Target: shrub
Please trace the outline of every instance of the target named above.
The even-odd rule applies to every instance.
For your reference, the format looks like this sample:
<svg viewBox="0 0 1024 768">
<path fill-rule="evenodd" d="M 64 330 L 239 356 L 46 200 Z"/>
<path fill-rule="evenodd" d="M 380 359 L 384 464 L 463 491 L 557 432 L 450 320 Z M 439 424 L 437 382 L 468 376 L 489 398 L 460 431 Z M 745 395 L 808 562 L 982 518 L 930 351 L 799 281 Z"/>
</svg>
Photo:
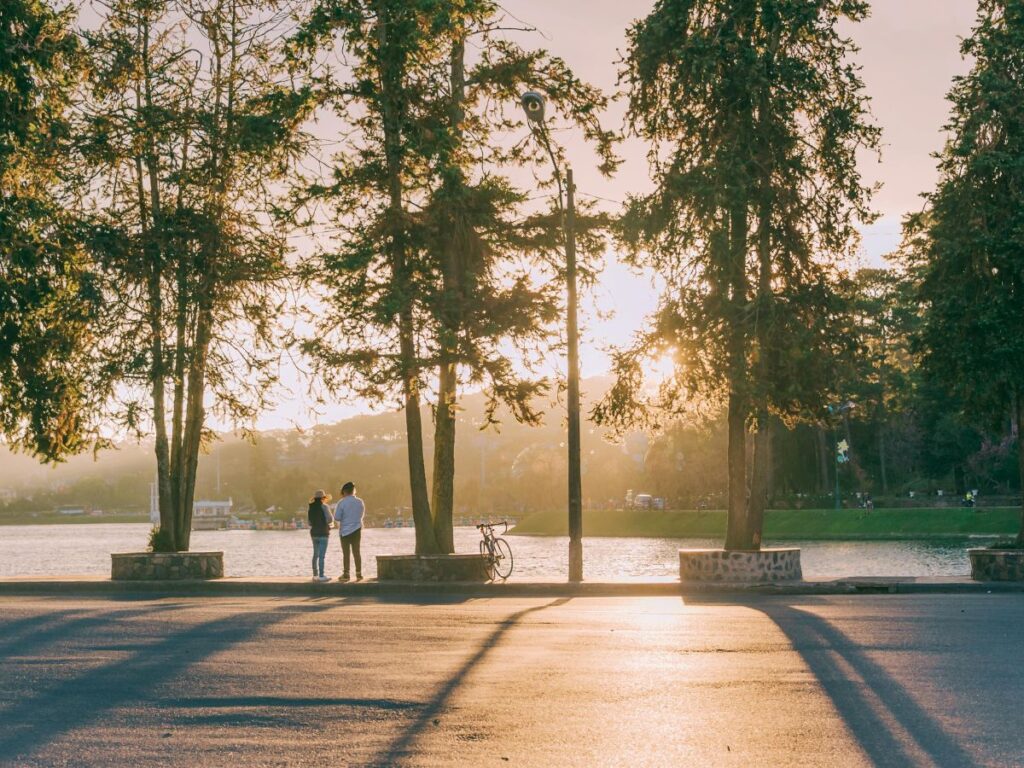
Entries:
<svg viewBox="0 0 1024 768">
<path fill-rule="evenodd" d="M 150 552 L 158 553 L 175 551 L 169 533 L 164 531 L 159 527 L 153 527 L 150 533 L 148 548 Z"/>
</svg>

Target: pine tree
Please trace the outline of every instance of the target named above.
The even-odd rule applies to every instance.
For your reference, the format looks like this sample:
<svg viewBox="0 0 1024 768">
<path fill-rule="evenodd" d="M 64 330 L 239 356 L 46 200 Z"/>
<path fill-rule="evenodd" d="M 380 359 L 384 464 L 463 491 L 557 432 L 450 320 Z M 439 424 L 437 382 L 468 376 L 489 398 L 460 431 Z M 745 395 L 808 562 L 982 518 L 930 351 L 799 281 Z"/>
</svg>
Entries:
<svg viewBox="0 0 1024 768">
<path fill-rule="evenodd" d="M 432 510 L 435 533 L 441 551 L 453 552 L 452 516 L 454 501 L 456 419 L 459 385 L 482 385 L 488 398 L 487 422 L 494 422 L 499 407 L 507 408 L 518 422 L 538 424 L 537 399 L 546 389 L 546 382 L 520 373 L 550 341 L 553 321 L 557 318 L 563 265 L 561 220 L 549 210 L 531 214 L 526 206 L 531 193 L 512 182 L 511 173 L 528 167 L 536 178 L 552 178 L 547 151 L 540 143 L 519 143 L 508 149 L 508 137 L 530 135 L 518 107 L 521 94 L 529 89 L 544 92 L 551 111 L 557 110 L 561 128 L 574 129 L 594 145 L 606 174 L 614 170 L 613 138 L 597 121 L 608 100 L 596 89 L 576 78 L 563 61 L 542 50 L 526 50 L 500 37 L 506 19 L 499 5 L 489 0 L 468 0 L 444 5 L 438 23 L 448 41 L 448 82 L 439 82 L 433 94 L 439 141 L 433 172 L 436 177 L 427 208 L 428 252 L 437 270 L 429 307 L 438 375 L 434 444 Z M 602 243 L 603 216 L 581 215 L 576 222 L 581 252 L 594 254 Z M 479 60 L 467 61 L 466 40 L 480 50 Z M 509 349 L 518 350 L 519 367 L 509 357 Z M 561 159 L 561 146 L 551 147 Z"/>
<path fill-rule="evenodd" d="M 950 137 L 939 159 L 940 181 L 928 199 L 927 212 L 910 220 L 907 232 L 916 243 L 909 255 L 920 282 L 919 298 L 925 311 L 920 339 L 926 377 L 962 404 L 966 416 L 983 424 L 996 423 L 1010 413 L 1016 425 L 1020 479 L 1024 485 L 1024 401 L 1024 185 L 1024 4 L 1018 0 L 980 0 L 976 26 L 960 50 L 975 61 L 969 73 L 956 79 L 949 95 L 953 113 L 946 127 Z M 1018 544 L 1024 547 L 1024 502 Z"/>
<path fill-rule="evenodd" d="M 454 3 L 328 0 L 316 4 L 296 44 L 306 59 L 336 46 L 347 65 L 337 73 L 322 77 L 324 98 L 347 128 L 328 181 L 309 185 L 304 199 L 322 206 L 337 232 L 334 245 L 308 264 L 307 275 L 329 291 L 328 310 L 317 315 L 317 336 L 302 345 L 330 373 L 334 385 L 377 403 L 399 400 L 406 419 L 410 487 L 418 553 L 451 552 L 455 432 L 460 369 L 463 384 L 483 385 L 490 398 L 489 420 L 505 405 L 519 421 L 537 421 L 533 402 L 544 383 L 519 372 L 508 358 L 508 346 L 534 353 L 548 337 L 557 304 L 556 289 L 530 273 L 554 258 L 560 240 L 558 217 L 549 211 L 531 215 L 526 205 L 528 194 L 508 181 L 508 169 L 548 162 L 531 142 L 517 141 L 508 146 L 499 139 L 527 133 L 518 115 L 521 90 L 539 86 L 551 94 L 552 102 L 606 152 L 610 152 L 610 135 L 600 130 L 595 115 L 605 100 L 598 92 L 577 80 L 562 62 L 541 51 L 526 52 L 494 36 L 501 18 L 497 4 L 475 0 Z M 432 371 L 438 371 L 432 499 L 428 492 L 421 407 L 430 395 Z M 468 60 L 465 41 L 472 36 L 481 50 L 479 61 Z M 595 243 L 583 234 L 583 248 Z"/>
<path fill-rule="evenodd" d="M 661 0 L 648 17 L 631 27 L 623 77 L 629 93 L 628 127 L 653 145 L 649 157 L 656 188 L 653 194 L 631 199 L 621 224 L 621 238 L 635 263 L 654 268 L 668 286 L 650 329 L 640 335 L 634 348 L 618 354 L 619 383 L 596 414 L 608 422 L 635 420 L 645 357 L 667 353 L 674 355 L 677 370 L 650 405 L 671 416 L 693 401 L 727 409 L 729 486 L 727 549 L 757 549 L 760 545 L 772 412 L 789 417 L 820 410 L 834 382 L 830 361 L 850 346 L 837 262 L 856 244 L 855 220 L 868 218 L 867 192 L 856 169 L 856 150 L 877 145 L 878 132 L 866 122 L 866 100 L 856 68 L 848 59 L 855 48 L 837 29 L 841 20 L 857 21 L 867 14 L 867 3 L 845 0 Z M 752 491 L 748 500 L 746 438 L 751 422 L 756 429 Z"/>
<path fill-rule="evenodd" d="M 342 149 L 335 154 L 329 180 L 312 182 L 301 194 L 304 200 L 323 207 L 337 234 L 335 249 L 318 254 L 306 267 L 307 280 L 327 283 L 327 309 L 317 316 L 317 336 L 302 343 L 304 351 L 329 372 L 329 383 L 377 403 L 399 398 L 404 411 L 412 510 L 416 533 L 416 553 L 426 554 L 438 551 L 431 515 L 425 463 L 421 407 L 426 361 L 424 300 L 430 284 L 415 207 L 422 207 L 435 140 L 426 120 L 430 78 L 444 55 L 443 42 L 436 39 L 432 25 L 432 3 L 421 0 L 319 0 L 293 42 L 296 56 L 312 62 L 323 52 L 340 51 L 345 60 L 340 72 L 321 76 L 320 100 L 346 123 Z"/>
</svg>

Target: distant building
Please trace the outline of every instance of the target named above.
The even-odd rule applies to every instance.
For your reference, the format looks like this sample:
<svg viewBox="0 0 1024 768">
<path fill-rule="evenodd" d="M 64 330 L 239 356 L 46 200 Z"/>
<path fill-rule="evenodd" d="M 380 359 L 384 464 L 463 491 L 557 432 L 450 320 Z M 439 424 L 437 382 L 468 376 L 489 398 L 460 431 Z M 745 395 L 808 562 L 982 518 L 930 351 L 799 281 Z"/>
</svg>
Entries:
<svg viewBox="0 0 1024 768">
<path fill-rule="evenodd" d="M 87 514 L 86 508 L 79 506 L 69 505 L 71 506 L 63 506 L 58 508 L 57 511 L 60 515 L 69 516 L 78 516 Z"/>
<path fill-rule="evenodd" d="M 225 528 L 232 512 L 233 506 L 232 498 L 225 501 L 203 500 L 196 500 L 193 504 L 193 530 L 214 530 Z"/>
</svg>

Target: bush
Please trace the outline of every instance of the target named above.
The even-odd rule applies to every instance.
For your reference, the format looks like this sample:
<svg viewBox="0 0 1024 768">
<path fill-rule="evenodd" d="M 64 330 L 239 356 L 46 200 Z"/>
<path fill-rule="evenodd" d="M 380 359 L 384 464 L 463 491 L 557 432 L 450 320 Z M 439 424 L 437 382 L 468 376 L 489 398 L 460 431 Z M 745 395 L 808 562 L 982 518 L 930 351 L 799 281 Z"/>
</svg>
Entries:
<svg viewBox="0 0 1024 768">
<path fill-rule="evenodd" d="M 151 552 L 158 553 L 175 552 L 169 532 L 164 531 L 159 527 L 153 527 L 150 533 L 148 549 Z"/>
</svg>

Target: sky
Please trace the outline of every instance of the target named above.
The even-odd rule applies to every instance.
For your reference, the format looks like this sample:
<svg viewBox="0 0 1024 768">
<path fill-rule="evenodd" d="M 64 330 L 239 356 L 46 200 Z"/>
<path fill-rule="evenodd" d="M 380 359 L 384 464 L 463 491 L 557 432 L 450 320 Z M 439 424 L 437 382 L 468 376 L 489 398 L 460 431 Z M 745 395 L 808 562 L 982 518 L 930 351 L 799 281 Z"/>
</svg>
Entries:
<svg viewBox="0 0 1024 768">
<path fill-rule="evenodd" d="M 882 156 L 867 154 L 860 159 L 865 180 L 882 185 L 873 202 L 881 218 L 863 230 L 862 262 L 879 266 L 898 243 L 901 217 L 922 207 L 921 193 L 930 189 L 936 180 L 934 152 L 941 148 L 948 107 L 945 97 L 954 76 L 965 73 L 970 65 L 959 56 L 960 38 L 969 34 L 976 12 L 975 0 L 874 0 L 870 18 L 843 30 L 861 47 L 858 58 L 875 121 L 883 130 Z M 630 24 L 650 11 L 654 0 L 504 0 L 503 7 L 515 18 L 537 28 L 538 32 L 517 37 L 518 42 L 544 48 L 566 60 L 577 75 L 610 93 L 616 91 L 617 61 L 625 48 L 625 33 Z M 625 344 L 657 302 L 657 293 L 649 278 L 634 274 L 610 252 L 596 294 L 584 301 L 584 331 L 581 343 L 581 369 L 584 377 L 607 373 L 607 345 Z M 615 201 L 650 189 L 644 144 L 628 139 L 619 150 L 624 162 L 613 179 L 599 176 L 591 151 L 569 139 L 566 147 L 580 193 Z M 335 403 L 312 414 L 297 375 L 289 369 L 282 374 L 290 393 L 282 393 L 276 407 L 263 414 L 257 426 L 263 430 L 332 422 L 370 409 L 362 402 Z M 610 108 L 604 120 L 609 127 L 620 128 L 625 105 L 620 101 Z M 610 318 L 599 317 L 597 311 L 614 313 Z M 614 201 L 604 204 L 614 210 Z"/>
</svg>

